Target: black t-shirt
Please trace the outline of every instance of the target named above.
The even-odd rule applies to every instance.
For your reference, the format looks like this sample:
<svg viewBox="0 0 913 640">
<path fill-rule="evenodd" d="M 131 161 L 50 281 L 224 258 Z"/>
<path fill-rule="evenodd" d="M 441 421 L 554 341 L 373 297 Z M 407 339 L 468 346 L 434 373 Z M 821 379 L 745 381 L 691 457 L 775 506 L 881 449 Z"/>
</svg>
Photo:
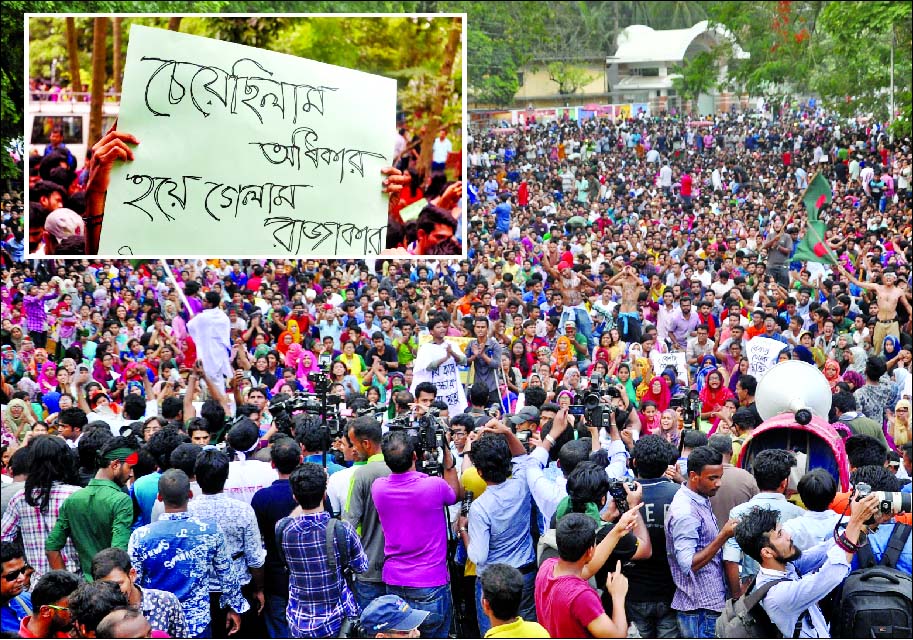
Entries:
<svg viewBox="0 0 913 640">
<path fill-rule="evenodd" d="M 651 558 L 633 561 L 623 566 L 622 570 L 629 580 L 628 600 L 642 602 L 660 602 L 671 603 L 675 588 L 667 555 L 664 524 L 666 510 L 681 486 L 665 478 L 641 480 L 644 506 L 641 510 L 650 538 L 652 549 Z"/>
<path fill-rule="evenodd" d="M 609 572 L 614 572 L 619 561 L 623 568 L 636 553 L 639 541 L 635 535 L 629 532 L 620 539 L 603 567 L 597 571 L 595 578 L 596 586 L 601 592 L 601 598 L 605 611 L 611 615 L 612 609 L 612 599 L 605 586 Z M 609 533 L 615 524 L 608 523 L 597 530 L 596 539 L 597 546 Z"/>
<path fill-rule="evenodd" d="M 375 347 L 368 350 L 365 358 L 365 362 L 368 367 L 372 366 L 374 356 L 376 356 L 390 369 L 392 364 L 395 369 L 398 362 L 397 357 L 393 349 L 389 346 L 385 346 L 384 354 L 379 353 Z"/>
</svg>

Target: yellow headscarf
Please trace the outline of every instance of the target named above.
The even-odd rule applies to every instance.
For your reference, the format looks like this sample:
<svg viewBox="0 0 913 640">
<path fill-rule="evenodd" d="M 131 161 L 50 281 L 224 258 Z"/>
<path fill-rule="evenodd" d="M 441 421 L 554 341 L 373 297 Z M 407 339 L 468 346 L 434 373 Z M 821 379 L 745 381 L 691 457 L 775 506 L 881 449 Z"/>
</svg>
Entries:
<svg viewBox="0 0 913 640">
<path fill-rule="evenodd" d="M 893 421 L 888 425 L 896 448 L 898 449 L 911 440 L 911 401 L 902 398 L 896 405 L 894 411 L 895 413 Z M 897 410 L 905 407 L 906 411 L 904 416 L 897 416 Z"/>
</svg>

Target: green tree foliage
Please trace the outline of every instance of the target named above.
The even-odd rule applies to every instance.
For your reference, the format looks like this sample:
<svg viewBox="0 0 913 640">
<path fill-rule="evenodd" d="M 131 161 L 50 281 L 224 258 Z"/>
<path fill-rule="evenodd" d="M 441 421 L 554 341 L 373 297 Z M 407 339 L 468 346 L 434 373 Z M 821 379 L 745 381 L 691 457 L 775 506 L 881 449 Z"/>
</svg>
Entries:
<svg viewBox="0 0 913 640">
<path fill-rule="evenodd" d="M 586 69 L 580 66 L 561 61 L 554 61 L 547 64 L 547 70 L 550 80 L 554 82 L 558 85 L 558 91 L 560 95 L 568 95 L 576 93 L 578 89 L 583 87 L 598 77 L 588 73 Z"/>
<path fill-rule="evenodd" d="M 673 66 L 672 72 L 679 75 L 673 79 L 673 86 L 677 93 L 685 100 L 692 101 L 696 100 L 701 93 L 707 93 L 715 86 L 718 74 L 718 69 L 716 55 L 711 52 L 700 52 L 679 65 Z"/>
</svg>

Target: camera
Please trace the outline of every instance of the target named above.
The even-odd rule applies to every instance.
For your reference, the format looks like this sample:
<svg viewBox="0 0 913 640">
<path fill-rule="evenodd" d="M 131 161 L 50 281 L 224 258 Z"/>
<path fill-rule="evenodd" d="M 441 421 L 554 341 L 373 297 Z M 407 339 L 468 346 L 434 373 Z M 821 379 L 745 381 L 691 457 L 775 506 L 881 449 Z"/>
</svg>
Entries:
<svg viewBox="0 0 913 640">
<path fill-rule="evenodd" d="M 471 504 L 474 499 L 474 492 L 468 490 L 464 492 L 464 496 L 460 504 L 460 516 L 467 517 L 470 509 Z"/>
<path fill-rule="evenodd" d="M 618 480 L 613 480 L 609 486 L 609 493 L 616 505 L 618 509 L 622 514 L 630 509 L 627 499 L 627 493 L 625 490 L 625 485 L 627 485 L 628 490 L 632 491 L 636 489 L 636 482 L 626 482 Z"/>
<path fill-rule="evenodd" d="M 879 499 L 879 509 L 882 514 L 890 514 L 909 513 L 911 510 L 911 494 L 897 492 L 879 491 L 874 491 Z M 871 486 L 865 483 L 859 483 L 855 485 L 856 500 L 858 501 L 873 493 Z M 865 524 L 870 524 L 874 522 L 873 518 Z"/>
<path fill-rule="evenodd" d="M 439 417 L 439 408 L 429 407 L 426 413 L 420 416 L 416 417 L 411 414 L 406 414 L 396 417 L 387 423 L 390 431 L 401 430 L 407 433 L 412 441 L 417 460 L 417 470 L 432 476 L 441 476 L 443 472 L 443 467 L 440 460 L 443 446 L 446 446 L 444 435 L 444 426 L 442 421 Z"/>
</svg>

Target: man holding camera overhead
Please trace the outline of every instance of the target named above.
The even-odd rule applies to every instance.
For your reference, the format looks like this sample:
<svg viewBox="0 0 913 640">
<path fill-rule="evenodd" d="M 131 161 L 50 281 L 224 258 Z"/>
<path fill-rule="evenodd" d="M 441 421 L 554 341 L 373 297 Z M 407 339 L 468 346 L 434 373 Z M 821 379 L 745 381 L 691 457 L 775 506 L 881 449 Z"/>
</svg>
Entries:
<svg viewBox="0 0 913 640">
<path fill-rule="evenodd" d="M 371 495 L 384 532 L 384 560 L 382 575 L 388 594 L 397 595 L 414 608 L 432 612 L 420 627 L 422 637 L 443 638 L 448 637 L 453 611 L 453 604 L 449 584 L 446 507 L 455 504 L 462 493 L 449 443 L 443 447 L 443 478 L 431 476 L 416 470 L 417 457 L 414 437 L 404 430 L 394 430 L 384 435 L 382 446 L 383 459 L 392 474 L 376 479 L 371 488 Z"/>
</svg>

